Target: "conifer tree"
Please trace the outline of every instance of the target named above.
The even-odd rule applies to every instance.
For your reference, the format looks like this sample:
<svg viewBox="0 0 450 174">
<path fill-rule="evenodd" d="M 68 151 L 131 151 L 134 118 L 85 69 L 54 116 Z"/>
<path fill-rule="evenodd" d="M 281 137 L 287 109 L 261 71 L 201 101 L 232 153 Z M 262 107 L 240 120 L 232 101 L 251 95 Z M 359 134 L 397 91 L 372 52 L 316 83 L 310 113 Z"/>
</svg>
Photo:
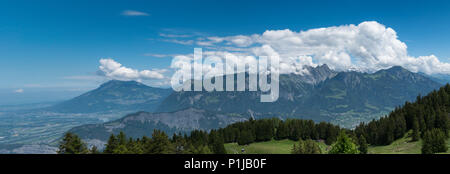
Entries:
<svg viewBox="0 0 450 174">
<path fill-rule="evenodd" d="M 306 140 L 305 141 L 300 139 L 297 143 L 293 145 L 292 154 L 321 154 L 321 150 L 317 143 L 310 139 Z"/>
<path fill-rule="evenodd" d="M 285 139 L 288 137 L 288 130 L 286 126 L 285 122 L 280 122 L 278 127 L 276 131 L 276 139 L 280 140 Z"/>
<path fill-rule="evenodd" d="M 63 139 L 60 143 L 59 148 L 57 152 L 59 154 L 84 154 L 89 152 L 89 151 L 85 143 L 75 134 L 69 132 L 67 133 L 66 133 Z"/>
<path fill-rule="evenodd" d="M 361 154 L 367 154 L 368 152 L 368 145 L 366 140 L 364 136 L 362 134 L 358 139 L 359 148 L 357 149 L 359 150 Z"/>
<path fill-rule="evenodd" d="M 253 138 L 251 132 L 247 130 L 243 130 L 240 134 L 239 138 L 238 139 L 238 144 L 241 145 L 245 145 L 249 144 L 253 142 Z"/>
<path fill-rule="evenodd" d="M 413 122 L 413 128 L 412 137 L 412 141 L 418 141 L 420 138 L 420 136 L 419 123 L 417 119 L 414 119 Z"/>
<path fill-rule="evenodd" d="M 154 130 L 152 134 L 152 138 L 150 142 L 147 143 L 150 143 L 149 148 L 146 153 L 155 154 L 167 154 L 172 153 L 174 152 L 173 147 L 167 135 L 163 132 L 159 130 Z"/>
<path fill-rule="evenodd" d="M 118 147 L 119 145 L 119 143 L 115 135 L 113 134 L 111 134 L 109 138 L 105 148 L 104 153 L 111 154 L 113 154 Z"/>
<path fill-rule="evenodd" d="M 223 138 L 220 134 L 215 131 L 211 131 L 209 137 L 209 141 L 211 151 L 215 154 L 226 154 L 226 152 L 224 144 Z"/>
<path fill-rule="evenodd" d="M 446 142 L 446 138 L 447 139 L 445 134 L 442 130 L 434 128 L 434 129 L 425 132 L 423 138 L 423 142 L 421 152 L 422 150 L 422 154 L 431 154 L 435 153 L 446 152 L 448 149 Z"/>
</svg>

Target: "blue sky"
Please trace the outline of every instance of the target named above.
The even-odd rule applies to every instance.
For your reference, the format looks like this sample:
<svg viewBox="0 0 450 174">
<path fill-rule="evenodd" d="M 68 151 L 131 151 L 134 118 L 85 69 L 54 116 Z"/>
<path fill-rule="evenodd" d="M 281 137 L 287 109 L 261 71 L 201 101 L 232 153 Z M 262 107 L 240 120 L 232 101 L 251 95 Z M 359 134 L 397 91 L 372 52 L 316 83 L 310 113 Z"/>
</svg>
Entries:
<svg viewBox="0 0 450 174">
<path fill-rule="evenodd" d="M 446 1 L 333 1 L 248 1 L 244 2 L 236 1 L 95 1 L 45 1 L 1 0 L 0 5 L 0 95 L 12 100 L 36 93 L 67 93 L 59 98 L 51 97 L 40 100 L 58 100 L 73 96 L 92 88 L 105 80 L 89 77 L 96 76 L 101 58 L 111 58 L 125 66 L 136 69 L 166 69 L 170 64 L 171 58 L 154 55 L 190 54 L 197 45 L 187 42 L 203 37 L 261 34 L 268 30 L 280 30 L 287 29 L 298 32 L 316 28 L 353 24 L 357 25 L 365 21 L 375 21 L 395 30 L 399 39 L 408 46 L 408 55 L 416 57 L 434 54 L 442 62 L 449 62 L 450 50 L 450 2 Z M 140 15 L 125 15 L 127 11 L 141 12 Z M 22 99 L 16 102 L 33 102 L 39 99 Z M 184 42 L 184 44 L 174 43 L 175 40 Z"/>
</svg>

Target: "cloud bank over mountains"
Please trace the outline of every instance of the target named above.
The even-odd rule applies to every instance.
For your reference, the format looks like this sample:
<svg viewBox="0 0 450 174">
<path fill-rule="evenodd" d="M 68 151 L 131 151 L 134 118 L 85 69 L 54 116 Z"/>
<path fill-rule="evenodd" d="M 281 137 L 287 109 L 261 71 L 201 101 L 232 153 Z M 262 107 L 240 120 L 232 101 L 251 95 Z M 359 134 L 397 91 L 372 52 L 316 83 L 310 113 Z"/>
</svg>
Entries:
<svg viewBox="0 0 450 174">
<path fill-rule="evenodd" d="M 229 69 L 234 64 L 254 64 L 255 62 L 250 58 L 256 58 L 259 56 L 280 56 L 280 73 L 295 73 L 300 74 L 305 72 L 304 65 L 315 66 L 326 64 L 331 68 L 338 71 L 347 71 L 352 70 L 366 72 L 372 72 L 394 66 L 401 66 L 413 72 L 422 72 L 428 74 L 450 74 L 450 63 L 441 62 L 435 55 L 430 55 L 415 57 L 408 55 L 406 44 L 398 39 L 397 33 L 392 29 L 374 21 L 367 21 L 354 26 L 353 24 L 313 29 L 298 32 L 287 29 L 281 30 L 268 30 L 261 34 L 243 35 L 220 37 L 210 37 L 184 38 L 183 43 L 191 42 L 195 48 L 203 48 L 203 57 L 215 57 L 212 59 L 222 59 L 227 56 L 233 58 L 225 63 L 225 69 Z M 100 69 L 107 76 L 112 78 L 117 77 L 134 79 L 147 78 L 162 78 L 160 72 L 148 70 L 139 71 L 124 67 L 111 59 L 102 59 Z M 193 53 L 190 54 L 174 56 L 171 68 L 186 71 L 191 71 L 185 68 L 193 59 Z M 206 68 L 206 71 L 211 71 L 211 68 Z"/>
<path fill-rule="evenodd" d="M 100 59 L 100 64 L 98 74 L 99 74 L 106 77 L 111 79 L 126 80 L 136 80 L 138 81 L 150 79 L 163 79 L 164 75 L 162 74 L 167 70 L 144 70 L 140 71 L 135 69 L 129 68 L 126 67 L 110 58 L 106 58 L 108 59 Z"/>
<path fill-rule="evenodd" d="M 333 69 L 341 71 L 354 70 L 366 72 L 371 72 L 395 66 L 402 66 L 414 72 L 422 72 L 428 74 L 434 74 L 439 73 L 446 74 L 450 74 L 450 64 L 442 62 L 434 55 L 415 57 L 409 56 L 407 52 L 407 45 L 398 39 L 397 33 L 392 29 L 374 21 L 369 21 L 354 25 L 346 25 L 313 29 L 297 32 L 288 29 L 282 30 L 268 30 L 261 34 L 229 36 L 225 37 L 209 37 L 196 43 L 200 46 L 207 46 L 213 49 L 223 49 L 232 52 L 241 52 L 250 55 L 279 55 L 283 64 L 293 66 L 288 69 L 294 70 L 301 64 L 310 65 L 312 60 L 314 65 L 328 64 Z"/>
</svg>

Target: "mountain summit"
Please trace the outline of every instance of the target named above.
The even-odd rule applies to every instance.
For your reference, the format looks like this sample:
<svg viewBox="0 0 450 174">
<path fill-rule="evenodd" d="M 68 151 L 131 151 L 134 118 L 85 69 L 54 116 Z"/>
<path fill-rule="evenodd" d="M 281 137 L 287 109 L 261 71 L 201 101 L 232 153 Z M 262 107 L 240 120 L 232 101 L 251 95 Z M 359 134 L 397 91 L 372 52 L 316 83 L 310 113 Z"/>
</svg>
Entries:
<svg viewBox="0 0 450 174">
<path fill-rule="evenodd" d="M 83 94 L 70 100 L 63 102 L 51 107 L 52 110 L 60 112 L 75 113 L 89 113 L 96 112 L 121 111 L 147 111 L 151 112 L 158 106 L 160 102 L 168 96 L 173 91 L 170 89 L 165 89 L 150 87 L 144 84 L 134 81 L 126 81 L 112 80 L 103 84 L 98 88 Z"/>
<path fill-rule="evenodd" d="M 334 77 L 337 73 L 329 68 L 326 64 L 323 64 L 323 65 L 315 67 L 307 66 L 303 67 L 307 70 L 307 74 L 298 77 L 304 78 L 302 80 L 307 83 L 314 84 L 318 84 L 318 83 L 330 78 Z"/>
</svg>

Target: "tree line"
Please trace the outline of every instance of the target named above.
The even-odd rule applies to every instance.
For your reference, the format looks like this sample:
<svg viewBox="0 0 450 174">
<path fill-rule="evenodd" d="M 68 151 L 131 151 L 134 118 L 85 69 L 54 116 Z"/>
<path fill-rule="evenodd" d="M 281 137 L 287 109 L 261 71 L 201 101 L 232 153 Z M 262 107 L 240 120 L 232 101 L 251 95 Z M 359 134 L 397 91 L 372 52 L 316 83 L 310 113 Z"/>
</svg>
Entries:
<svg viewBox="0 0 450 174">
<path fill-rule="evenodd" d="M 277 140 L 288 139 L 296 141 L 300 139 L 305 140 L 309 139 L 316 140 L 323 140 L 329 145 L 336 141 L 339 132 L 344 129 L 330 123 L 322 122 L 318 123 L 318 124 L 311 120 L 291 119 L 284 120 L 284 121 L 277 118 L 273 118 L 269 119 L 261 119 L 257 120 L 251 119 L 248 121 L 235 123 L 223 128 L 216 130 L 224 138 L 224 142 L 229 143 L 237 142 L 240 145 L 246 145 L 255 142 L 269 141 L 273 139 Z"/>
<path fill-rule="evenodd" d="M 317 124 L 310 120 L 288 119 L 284 121 L 277 118 L 271 119 L 261 119 L 257 120 L 251 119 L 247 121 L 235 123 L 224 128 L 209 130 L 211 131 L 196 130 L 192 131 L 188 134 L 174 134 L 170 137 L 160 130 L 154 130 L 151 137 L 144 136 L 140 138 L 135 139 L 127 137 L 122 131 L 117 135 L 111 134 L 102 153 L 109 154 L 206 154 L 210 153 L 219 154 L 226 154 L 224 143 L 237 143 L 240 145 L 245 145 L 256 142 L 268 141 L 274 139 L 280 140 L 283 139 L 290 139 L 295 141 L 311 139 L 312 140 L 324 140 L 325 143 L 332 144 L 337 138 L 340 131 L 344 129 L 330 123 L 322 122 Z M 88 148 L 86 144 L 75 134 L 68 132 L 63 138 L 60 144 L 58 153 L 80 154 L 87 153 L 100 153 L 95 146 Z"/>
</svg>

